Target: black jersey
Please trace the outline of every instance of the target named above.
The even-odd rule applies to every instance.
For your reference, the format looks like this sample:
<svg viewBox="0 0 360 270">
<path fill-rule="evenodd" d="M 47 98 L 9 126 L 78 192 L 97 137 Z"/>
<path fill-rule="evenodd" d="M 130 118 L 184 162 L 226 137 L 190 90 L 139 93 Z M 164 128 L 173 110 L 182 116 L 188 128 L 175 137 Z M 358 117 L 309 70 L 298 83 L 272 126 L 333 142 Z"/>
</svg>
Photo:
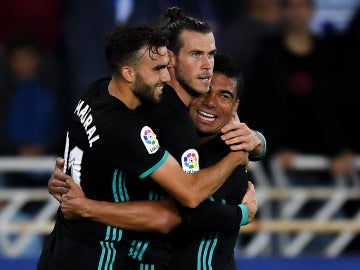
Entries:
<svg viewBox="0 0 360 270">
<path fill-rule="evenodd" d="M 163 88 L 162 100 L 159 104 L 143 103 L 137 110 L 153 129 L 162 146 L 168 150 L 182 166 L 185 172 L 192 173 L 199 171 L 199 158 L 197 150 L 198 146 L 198 139 L 197 132 L 192 120 L 189 115 L 188 109 L 173 89 L 168 85 Z M 158 233 L 146 233 L 134 232 L 129 253 L 130 262 L 127 266 L 127 269 L 168 269 L 173 252 L 170 235 L 166 235 Z M 128 186 L 128 192 L 135 195 L 139 199 L 158 200 L 166 197 L 167 193 L 154 183 L 142 181 L 144 182 L 132 186 Z M 174 175 L 174 182 L 176 180 Z"/>
<path fill-rule="evenodd" d="M 71 174 L 73 178 L 82 188 L 88 198 L 102 201 L 119 202 L 132 200 L 132 194 L 128 192 L 127 183 L 135 179 L 144 179 L 165 162 L 168 152 L 161 147 L 155 134 L 145 121 L 134 111 L 129 109 L 119 100 L 108 94 L 109 77 L 95 82 L 81 99 L 75 109 L 68 132 L 65 150 L 65 166 L 67 174 Z M 54 262 L 62 266 L 62 269 L 122 269 L 121 265 L 123 258 L 128 251 L 129 243 L 126 236 L 127 232 L 123 230 L 87 219 L 82 219 L 75 221 L 67 221 L 59 209 L 56 219 L 56 224 L 44 247 L 44 253 Z"/>
<path fill-rule="evenodd" d="M 193 173 L 199 170 L 199 163 L 198 156 L 191 155 L 191 153 L 197 153 L 198 145 L 198 137 L 196 128 L 188 112 L 188 107 L 184 104 L 175 91 L 170 86 L 166 85 L 163 90 L 162 101 L 160 104 L 143 103 L 137 110 L 151 126 L 155 132 L 162 146 L 169 151 L 182 166 L 185 172 L 189 173 Z M 190 160 L 191 156 L 195 159 Z M 191 149 L 196 150 L 192 152 Z"/>
<path fill-rule="evenodd" d="M 171 268 L 173 270 L 187 269 L 188 270 L 236 270 L 234 255 L 234 250 L 242 218 L 242 212 L 239 206 L 246 192 L 248 179 L 248 174 L 243 166 L 239 166 L 217 192 L 207 200 L 194 209 L 180 208 L 184 223 L 177 232 L 174 242 L 175 249 L 173 262 Z M 200 146 L 199 151 L 201 158 L 201 168 L 210 166 L 222 159 L 229 151 L 229 147 L 225 145 L 219 136 L 214 139 Z"/>
</svg>

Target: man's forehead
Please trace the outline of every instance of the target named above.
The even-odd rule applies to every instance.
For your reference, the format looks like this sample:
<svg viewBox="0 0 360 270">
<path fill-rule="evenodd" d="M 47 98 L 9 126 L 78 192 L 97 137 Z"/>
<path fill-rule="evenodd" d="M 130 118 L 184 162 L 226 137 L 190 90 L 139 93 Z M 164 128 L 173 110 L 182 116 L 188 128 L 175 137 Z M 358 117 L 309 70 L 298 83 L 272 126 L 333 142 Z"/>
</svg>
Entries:
<svg viewBox="0 0 360 270">
<path fill-rule="evenodd" d="M 206 33 L 202 33 L 194 31 L 185 30 L 180 34 L 180 38 L 183 44 L 182 48 L 187 50 L 190 51 L 212 51 L 216 50 L 215 41 L 215 40 L 214 36 L 212 32 Z"/>
<path fill-rule="evenodd" d="M 223 73 L 215 72 L 213 75 L 212 81 L 211 81 L 209 93 L 220 92 L 221 94 L 221 92 L 225 93 L 226 92 L 231 93 L 234 98 L 237 96 L 237 83 L 238 83 L 236 79 L 229 77 Z"/>
</svg>

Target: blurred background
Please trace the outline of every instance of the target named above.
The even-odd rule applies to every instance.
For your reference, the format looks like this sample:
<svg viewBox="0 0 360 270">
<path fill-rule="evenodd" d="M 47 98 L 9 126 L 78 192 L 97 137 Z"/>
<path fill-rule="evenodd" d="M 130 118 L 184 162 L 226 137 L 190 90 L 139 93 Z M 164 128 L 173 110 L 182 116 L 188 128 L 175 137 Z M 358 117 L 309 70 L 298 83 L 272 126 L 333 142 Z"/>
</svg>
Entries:
<svg viewBox="0 0 360 270">
<path fill-rule="evenodd" d="M 336 269 L 348 267 L 360 270 L 360 154 L 360 147 L 356 116 L 360 102 L 357 92 L 360 88 L 360 0 L 234 0 L 230 1 L 210 0 L 174 1 L 166 0 L 0 0 L 0 269 L 35 269 L 43 239 L 52 230 L 54 213 L 59 205 L 47 193 L 47 182 L 55 164 L 55 157 L 63 155 L 67 121 L 79 97 L 93 80 L 109 74 L 104 55 L 104 33 L 118 23 L 140 21 L 164 23 L 163 13 L 169 6 L 181 6 L 186 12 L 209 21 L 214 30 L 218 51 L 230 54 L 240 63 L 245 80 L 245 88 L 240 97 L 239 118 L 253 129 L 259 130 L 266 136 L 268 153 L 264 160 L 250 164 L 250 173 L 256 188 L 259 206 L 256 222 L 241 228 L 235 252 L 239 269 L 289 269 Z"/>
</svg>

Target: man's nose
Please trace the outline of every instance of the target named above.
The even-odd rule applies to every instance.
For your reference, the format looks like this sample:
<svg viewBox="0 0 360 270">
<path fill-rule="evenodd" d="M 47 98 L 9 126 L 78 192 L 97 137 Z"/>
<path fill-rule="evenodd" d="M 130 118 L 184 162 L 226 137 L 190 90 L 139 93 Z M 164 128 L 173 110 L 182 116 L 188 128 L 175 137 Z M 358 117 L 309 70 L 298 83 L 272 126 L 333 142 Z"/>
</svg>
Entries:
<svg viewBox="0 0 360 270">
<path fill-rule="evenodd" d="M 169 72 L 167 68 L 163 69 L 162 68 L 160 75 L 160 80 L 165 83 L 169 82 L 170 80 L 170 76 Z"/>
<path fill-rule="evenodd" d="M 205 106 L 210 107 L 216 107 L 216 97 L 214 95 L 208 94 L 204 97 L 204 98 L 203 102 Z"/>
</svg>

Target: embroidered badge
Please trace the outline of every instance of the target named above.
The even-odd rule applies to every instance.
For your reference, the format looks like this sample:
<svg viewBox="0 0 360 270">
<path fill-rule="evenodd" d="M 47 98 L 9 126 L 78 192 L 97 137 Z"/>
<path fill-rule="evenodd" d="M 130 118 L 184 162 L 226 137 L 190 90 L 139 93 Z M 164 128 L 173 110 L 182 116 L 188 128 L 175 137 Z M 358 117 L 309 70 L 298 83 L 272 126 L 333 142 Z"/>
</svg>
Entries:
<svg viewBox="0 0 360 270">
<path fill-rule="evenodd" d="M 182 158 L 182 167 L 185 172 L 189 174 L 192 174 L 198 171 L 199 171 L 199 157 L 198 152 L 194 149 L 189 149 L 183 153 Z"/>
<path fill-rule="evenodd" d="M 159 144 L 155 134 L 150 127 L 146 126 L 144 126 L 141 131 L 141 139 L 143 142 L 149 154 L 153 154 L 156 153 L 159 148 Z"/>
</svg>

